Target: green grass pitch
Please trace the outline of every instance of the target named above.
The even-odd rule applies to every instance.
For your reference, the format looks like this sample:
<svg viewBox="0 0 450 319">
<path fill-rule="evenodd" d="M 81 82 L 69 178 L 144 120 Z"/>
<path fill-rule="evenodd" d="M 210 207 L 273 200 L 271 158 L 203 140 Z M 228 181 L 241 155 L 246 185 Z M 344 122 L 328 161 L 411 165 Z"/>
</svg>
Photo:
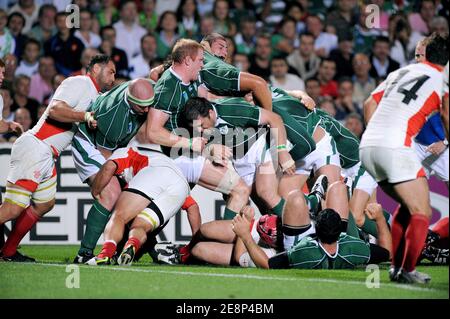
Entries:
<svg viewBox="0 0 450 319">
<path fill-rule="evenodd" d="M 241 299 L 245 298 L 278 299 L 321 298 L 368 299 L 387 298 L 398 299 L 409 298 L 432 299 L 449 299 L 449 268 L 445 266 L 419 266 L 418 270 L 426 272 L 433 277 L 430 285 L 401 285 L 389 282 L 387 271 L 388 265 L 380 265 L 380 288 L 367 288 L 366 279 L 369 274 L 364 268 L 351 271 L 337 270 L 333 271 L 313 270 L 278 270 L 244 269 L 236 267 L 189 266 L 170 266 L 153 264 L 149 256 L 144 256 L 141 261 L 130 267 L 109 266 L 101 267 L 79 266 L 79 288 L 67 288 L 66 282 L 74 282 L 69 276 L 74 274 L 67 267 L 77 250 L 76 246 L 42 246 L 23 246 L 21 252 L 34 257 L 38 260 L 38 264 L 25 264 L 0 262 L 0 298 L 125 298 L 190 299 L 194 298 L 209 299 Z"/>
</svg>

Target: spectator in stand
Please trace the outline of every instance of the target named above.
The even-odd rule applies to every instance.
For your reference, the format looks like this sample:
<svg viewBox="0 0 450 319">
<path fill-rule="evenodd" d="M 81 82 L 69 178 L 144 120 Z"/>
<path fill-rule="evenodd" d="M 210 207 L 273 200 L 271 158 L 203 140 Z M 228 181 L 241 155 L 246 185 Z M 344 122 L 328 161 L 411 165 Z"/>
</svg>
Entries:
<svg viewBox="0 0 450 319">
<path fill-rule="evenodd" d="M 105 26 L 101 28 L 100 33 L 102 40 L 99 50 L 101 53 L 110 56 L 115 64 L 116 68 L 116 72 L 117 76 L 128 77 L 128 59 L 125 51 L 120 49 L 115 46 L 116 40 L 116 30 L 111 26 Z"/>
<path fill-rule="evenodd" d="M 93 20 L 94 16 L 92 12 L 86 9 L 80 10 L 80 29 L 76 30 L 74 34 L 83 44 L 87 48 L 97 48 L 101 45 L 101 40 L 100 36 L 92 31 L 93 25 Z"/>
<path fill-rule="evenodd" d="M 206 36 L 214 32 L 214 17 L 211 15 L 207 14 L 207 15 L 201 17 L 200 22 L 200 30 L 198 34 L 196 35 L 195 39 L 198 43 L 199 42 Z"/>
<path fill-rule="evenodd" d="M 155 36 L 152 34 L 147 34 L 142 37 L 141 42 L 141 54 L 140 54 L 131 60 L 129 71 L 130 69 L 129 75 L 131 79 L 135 79 L 141 77 L 148 77 L 150 71 L 150 67 L 151 61 L 155 59 L 157 56 L 156 52 L 157 44 Z"/>
<path fill-rule="evenodd" d="M 336 109 L 333 101 L 331 97 L 323 97 L 318 105 L 318 108 L 328 113 L 331 117 L 335 117 L 336 115 Z"/>
<path fill-rule="evenodd" d="M 354 0 L 337 0 L 337 8 L 328 14 L 326 22 L 327 25 L 331 25 L 336 30 L 336 34 L 338 38 L 343 36 L 347 32 L 353 30 L 354 25 L 356 25 L 358 21 L 357 16 L 355 10 L 356 4 Z"/>
<path fill-rule="evenodd" d="M 364 131 L 364 126 L 362 118 L 362 116 L 358 113 L 353 112 L 353 113 L 348 114 L 345 118 L 344 122 L 344 126 L 351 131 L 354 135 L 360 139 L 361 139 L 363 131 Z"/>
<path fill-rule="evenodd" d="M 353 101 L 357 103 L 359 108 L 362 109 L 363 103 L 371 93 L 376 87 L 376 81 L 368 74 L 371 68 L 371 64 L 368 56 L 362 53 L 358 53 L 354 56 L 352 64 L 353 64 L 354 76 L 352 79 L 354 84 Z"/>
<path fill-rule="evenodd" d="M 3 100 L 3 108 L 2 117 L 5 121 L 10 122 L 14 120 L 14 114 L 11 110 L 11 107 L 13 103 L 13 101 L 11 97 L 11 93 L 9 89 L 4 88 L 0 88 L 0 96 Z"/>
<path fill-rule="evenodd" d="M 321 96 L 329 96 L 335 99 L 338 95 L 338 88 L 337 83 L 334 79 L 336 72 L 336 64 L 333 60 L 329 59 L 325 59 L 321 61 L 317 77 L 320 83 L 321 91 Z"/>
<path fill-rule="evenodd" d="M 296 33 L 296 22 L 293 18 L 286 17 L 280 22 L 277 28 L 278 29 L 272 37 L 271 45 L 272 45 L 273 56 L 286 56 L 292 53 L 295 49 L 299 47 L 299 41 L 298 37 Z"/>
<path fill-rule="evenodd" d="M 249 55 L 254 54 L 256 43 L 256 21 L 253 17 L 248 19 L 244 19 L 240 21 L 240 27 L 239 31 L 234 38 L 236 44 L 236 48 L 237 52 L 242 54 Z"/>
<path fill-rule="evenodd" d="M 305 9 L 301 3 L 297 2 L 292 2 L 287 5 L 287 6 L 285 10 L 285 16 L 292 18 L 296 21 L 296 30 L 297 34 L 300 34 L 305 32 L 306 30 L 306 26 L 304 21 L 306 20 L 307 14 L 306 10 Z"/>
<path fill-rule="evenodd" d="M 103 27 L 112 25 L 119 20 L 119 12 L 115 4 L 116 0 L 102 0 L 101 2 L 101 6 L 100 10 L 96 14 L 99 25 L 101 28 Z"/>
<path fill-rule="evenodd" d="M 97 49 L 93 48 L 85 48 L 83 51 L 81 58 L 81 65 L 82 65 L 81 69 L 74 72 L 70 74 L 70 76 L 85 75 L 86 75 L 86 70 L 91 60 L 94 56 L 99 54 L 99 52 Z"/>
<path fill-rule="evenodd" d="M 195 0 L 181 0 L 176 12 L 178 23 L 178 29 L 180 37 L 192 39 L 199 32 L 200 17 L 198 13 L 196 4 Z"/>
<path fill-rule="evenodd" d="M 396 70 L 400 67 L 399 63 L 390 57 L 390 47 L 389 38 L 384 36 L 380 36 L 375 39 L 372 52 L 371 61 L 372 67 L 370 71 L 370 75 L 375 78 L 386 78 L 389 73 Z"/>
<path fill-rule="evenodd" d="M 288 73 L 289 67 L 284 57 L 274 57 L 271 61 L 271 72 L 270 81 L 273 86 L 280 88 L 284 90 L 300 90 L 304 91 L 304 81 L 295 74 Z"/>
<path fill-rule="evenodd" d="M 308 95 L 318 104 L 321 99 L 321 92 L 320 83 L 319 81 L 315 76 L 305 80 L 305 90 Z"/>
<path fill-rule="evenodd" d="M 305 33 L 300 36 L 300 43 L 299 48 L 287 57 L 287 61 L 289 65 L 295 69 L 301 78 L 305 81 L 310 78 L 316 75 L 318 71 L 320 64 L 320 58 L 315 54 L 314 49 L 314 38 L 310 33 Z"/>
<path fill-rule="evenodd" d="M 155 10 L 156 8 L 156 0 L 143 0 L 142 3 L 142 10 L 139 14 L 139 22 L 141 26 L 147 30 L 147 32 L 153 32 L 155 31 L 158 24 L 158 16 Z"/>
<path fill-rule="evenodd" d="M 329 33 L 324 31 L 324 25 L 322 20 L 319 16 L 311 15 L 306 18 L 306 27 L 309 33 L 311 33 L 314 37 L 314 48 L 316 55 L 322 58 L 328 57 L 331 50 L 337 48 L 338 44 L 338 37 L 334 34 Z"/>
<path fill-rule="evenodd" d="M 228 36 L 225 37 L 225 38 L 227 45 L 227 55 L 224 61 L 230 64 L 232 64 L 233 60 L 233 56 L 235 55 L 236 51 L 236 45 L 233 38 Z"/>
<path fill-rule="evenodd" d="M 237 30 L 236 26 L 230 18 L 229 13 L 229 4 L 227 0 L 215 0 L 212 13 L 214 18 L 214 31 L 224 36 L 228 36 L 235 37 Z"/>
<path fill-rule="evenodd" d="M 335 118 L 340 121 L 344 119 L 348 114 L 356 112 L 357 113 L 362 113 L 358 106 L 353 100 L 353 82 L 351 78 L 347 77 L 339 78 L 338 85 L 338 96 L 334 102 L 336 109 L 336 113 Z"/>
<path fill-rule="evenodd" d="M 419 13 L 414 13 L 410 14 L 408 19 L 412 29 L 420 33 L 425 36 L 429 35 L 430 33 L 429 25 L 431 21 L 436 14 L 436 6 L 434 0 L 422 0 L 420 5 L 420 9 Z"/>
<path fill-rule="evenodd" d="M 48 98 L 45 99 L 42 105 L 48 105 L 52 98 L 56 90 L 59 86 L 66 78 L 64 75 L 60 74 L 55 74 L 52 79 L 51 83 L 52 87 L 52 91 L 49 95 Z M 39 114 L 38 112 L 38 118 L 40 118 Z M 39 108 L 38 111 L 39 112 Z"/>
<path fill-rule="evenodd" d="M 391 43 L 393 44 L 390 50 L 390 58 L 399 63 L 401 67 L 406 66 L 410 61 L 414 59 L 414 53 L 417 42 L 424 38 L 421 34 L 415 31 L 411 30 L 409 23 L 406 19 L 401 18 L 396 21 L 395 31 L 394 35 L 391 37 L 392 39 Z"/>
<path fill-rule="evenodd" d="M 0 8 L 0 59 L 3 59 L 6 55 L 10 54 L 14 54 L 16 45 L 14 37 L 7 27 L 6 28 L 8 17 L 6 11 Z"/>
<path fill-rule="evenodd" d="M 166 11 L 161 15 L 157 29 L 157 57 L 164 60 L 171 52 L 173 46 L 180 37 L 178 31 L 178 27 L 176 13 L 172 11 Z"/>
<path fill-rule="evenodd" d="M 14 12 L 18 12 L 22 14 L 25 19 L 25 25 L 23 29 L 23 33 L 28 33 L 31 29 L 33 25 L 38 20 L 39 6 L 33 2 L 35 1 L 33 0 L 19 0 L 17 4 L 12 7 L 9 11 L 9 15 L 10 14 Z"/>
<path fill-rule="evenodd" d="M 229 16 L 237 27 L 239 27 L 242 21 L 250 19 L 256 21 L 255 11 L 251 0 L 232 0 L 231 3 Z"/>
<path fill-rule="evenodd" d="M 353 35 L 349 32 L 344 36 L 339 39 L 338 44 L 338 48 L 331 51 L 329 58 L 334 61 L 335 61 L 336 65 L 336 74 L 335 78 L 338 79 L 345 76 L 350 77 L 354 75 L 352 63 L 353 55 L 354 57 L 353 50 Z"/>
<path fill-rule="evenodd" d="M 379 19 L 379 29 L 384 32 L 387 31 L 388 31 L 389 15 L 389 14 L 386 10 L 385 6 L 386 4 L 384 0 L 372 0 L 371 3 L 372 4 L 376 5 L 380 9 L 379 14 L 380 12 Z"/>
<path fill-rule="evenodd" d="M 367 9 L 367 5 L 361 5 L 359 12 L 359 17 L 358 24 L 354 28 L 354 49 L 355 53 L 361 53 L 370 54 L 373 46 L 373 42 L 376 37 L 382 35 L 381 29 L 368 25 L 366 21 L 371 11 Z"/>
<path fill-rule="evenodd" d="M 251 64 L 249 70 L 250 74 L 251 73 L 259 76 L 268 82 L 271 73 L 270 66 L 271 52 L 272 54 L 271 43 L 271 36 L 266 34 L 258 35 L 256 42 L 255 53 L 250 60 Z"/>
<path fill-rule="evenodd" d="M 18 108 L 14 113 L 14 121 L 22 125 L 23 129 L 23 133 L 24 132 L 28 131 L 31 127 L 32 121 L 30 113 L 27 108 Z M 7 142 L 12 143 L 17 139 L 19 135 L 15 132 L 11 132 L 3 135 L 4 138 Z"/>
<path fill-rule="evenodd" d="M 38 120 L 39 122 L 39 120 L 43 114 L 44 114 L 47 107 L 47 105 L 40 105 L 38 108 L 38 117 L 37 115 Z"/>
<path fill-rule="evenodd" d="M 439 16 L 433 18 L 430 23 L 430 33 L 434 33 L 435 32 L 443 34 L 444 33 L 449 33 L 449 27 L 447 19 L 441 16 Z"/>
<path fill-rule="evenodd" d="M 233 65 L 237 67 L 241 72 L 248 72 L 249 68 L 250 68 L 250 64 L 248 56 L 249 55 L 238 53 L 234 55 L 233 60 Z"/>
<path fill-rule="evenodd" d="M 199 15 L 202 17 L 206 15 L 211 15 L 213 10 L 214 0 L 197 0 L 197 4 Z"/>
<path fill-rule="evenodd" d="M 3 84 L 5 86 L 9 89 L 12 89 L 12 84 L 14 80 L 15 70 L 16 72 L 17 66 L 17 60 L 16 56 L 12 54 L 7 54 L 3 59 L 5 66 L 5 70 Z"/>
<path fill-rule="evenodd" d="M 29 37 L 22 33 L 25 25 L 25 19 L 21 13 L 17 12 L 12 12 L 8 17 L 7 27 L 13 36 L 15 40 L 16 47 L 14 53 L 19 60 L 22 57 L 24 46 Z"/>
<path fill-rule="evenodd" d="M 284 16 L 283 16 L 287 1 L 281 0 L 272 0 L 268 1 L 264 0 L 253 0 L 253 5 L 254 3 L 256 13 L 259 17 L 261 25 L 261 29 L 265 32 L 269 33 L 273 33 L 278 23 L 282 20 Z"/>
<path fill-rule="evenodd" d="M 44 99 L 48 97 L 52 92 L 52 80 L 53 76 L 57 73 L 55 67 L 54 59 L 50 56 L 44 56 L 39 59 L 39 64 L 38 73 L 37 73 L 31 77 L 30 92 L 29 96 L 35 99 L 40 103 L 43 103 Z"/>
<path fill-rule="evenodd" d="M 82 52 L 84 49 L 83 43 L 73 35 L 72 30 L 66 25 L 66 19 L 70 13 L 64 12 L 60 12 L 55 16 L 58 33 L 44 44 L 44 50 L 45 54 L 53 57 L 57 71 L 67 76 L 81 68 L 81 64 L 80 61 Z"/>
<path fill-rule="evenodd" d="M 15 76 L 22 74 L 26 75 L 30 77 L 37 73 L 39 64 L 38 60 L 41 47 L 38 41 L 32 38 L 30 38 L 25 44 L 24 48 L 24 52 L 21 60 L 18 67 L 15 72 Z"/>
<path fill-rule="evenodd" d="M 156 1 L 156 6 L 155 10 L 157 15 L 160 17 L 164 12 L 169 11 L 175 11 L 178 7 L 180 3 L 180 0 L 166 0 L 162 1 L 158 0 L 160 1 Z"/>
<path fill-rule="evenodd" d="M 45 4 L 40 7 L 39 11 L 38 20 L 38 24 L 32 27 L 32 28 L 28 34 L 28 36 L 37 40 L 40 44 L 44 43 L 52 37 L 57 34 L 57 29 L 55 25 L 55 19 L 57 12 L 57 10 L 55 6 L 51 4 Z M 43 46 L 41 45 L 41 52 L 43 55 Z"/>
<path fill-rule="evenodd" d="M 120 16 L 120 20 L 113 25 L 116 31 L 116 40 L 115 45 L 120 49 L 124 50 L 127 55 L 127 61 L 131 61 L 132 58 L 140 53 L 140 39 L 148 32 L 144 28 L 140 26 L 137 22 L 138 15 L 137 10 L 137 6 L 135 2 L 131 0 L 124 0 L 120 2 L 119 8 Z"/>
<path fill-rule="evenodd" d="M 34 125 L 37 121 L 37 111 L 40 104 L 34 99 L 29 97 L 30 91 L 30 86 L 31 80 L 28 76 L 24 75 L 16 76 L 13 85 L 14 94 L 13 97 L 13 103 L 11 107 L 11 111 L 15 111 L 20 108 L 26 108 L 30 113 L 31 118 Z"/>
</svg>

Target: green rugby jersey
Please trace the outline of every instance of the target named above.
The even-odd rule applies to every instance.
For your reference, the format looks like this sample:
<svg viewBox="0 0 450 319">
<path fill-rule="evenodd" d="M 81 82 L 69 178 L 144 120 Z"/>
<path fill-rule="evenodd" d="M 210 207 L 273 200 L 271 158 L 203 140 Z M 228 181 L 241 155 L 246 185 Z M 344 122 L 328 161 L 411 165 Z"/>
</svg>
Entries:
<svg viewBox="0 0 450 319">
<path fill-rule="evenodd" d="M 216 95 L 225 96 L 241 96 L 244 94 L 240 92 L 240 84 L 239 82 L 240 70 L 234 66 L 229 64 L 205 50 L 204 53 L 204 65 L 200 73 L 201 82 L 205 84 L 208 89 Z"/>
<path fill-rule="evenodd" d="M 88 127 L 87 123 L 80 123 L 79 128 L 80 132 L 93 144 L 109 150 L 114 150 L 121 147 L 125 147 L 128 143 L 137 133 L 142 124 L 146 121 L 147 115 L 140 115 L 135 113 L 131 108 L 126 98 L 129 82 L 124 83 L 101 95 L 89 106 L 88 111 L 95 112 L 95 118 L 97 122 L 97 127 L 94 131 Z"/>
<path fill-rule="evenodd" d="M 188 84 L 184 84 L 180 78 L 173 72 L 172 68 L 168 68 L 157 82 L 154 89 L 155 93 L 154 100 L 152 107 L 156 109 L 160 110 L 169 115 L 169 119 L 165 124 L 165 128 L 171 132 L 182 126 L 181 121 L 181 116 L 185 108 L 186 103 L 190 97 L 197 97 L 198 93 L 198 82 L 192 82 Z"/>
<path fill-rule="evenodd" d="M 370 245 L 362 240 L 348 235 L 344 233 L 341 233 L 338 240 L 337 252 L 334 256 L 330 256 L 322 247 L 317 240 L 311 237 L 305 237 L 292 248 L 287 251 L 290 268 L 310 269 L 352 269 L 359 265 L 367 264 L 370 259 Z"/>
<path fill-rule="evenodd" d="M 212 103 L 217 116 L 214 130 L 210 130 L 209 143 L 223 144 L 229 147 L 233 150 L 233 157 L 237 159 L 242 157 L 247 153 L 250 148 L 264 133 L 269 132 L 268 128 L 260 125 L 260 108 L 253 106 L 242 98 L 236 97 L 230 97 L 217 100 Z"/>
<path fill-rule="evenodd" d="M 332 117 L 326 112 L 320 109 L 316 109 L 317 114 L 321 117 L 322 120 L 321 125 L 331 136 L 335 142 L 338 151 L 340 155 L 340 159 L 341 167 L 346 169 L 358 164 L 360 160 L 359 155 L 359 146 L 360 142 L 358 138 L 345 127 L 338 121 Z"/>
</svg>

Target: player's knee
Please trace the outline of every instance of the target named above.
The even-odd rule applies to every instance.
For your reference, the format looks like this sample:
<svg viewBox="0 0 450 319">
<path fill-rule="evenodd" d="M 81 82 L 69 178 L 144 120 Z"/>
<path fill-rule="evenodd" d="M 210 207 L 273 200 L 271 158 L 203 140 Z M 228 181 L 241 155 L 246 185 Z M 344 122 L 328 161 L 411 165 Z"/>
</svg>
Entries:
<svg viewBox="0 0 450 319">
<path fill-rule="evenodd" d="M 356 214 L 353 212 L 352 211 L 352 215 L 354 219 L 357 226 L 361 228 L 364 224 L 366 218 L 364 214 Z"/>
<path fill-rule="evenodd" d="M 55 200 L 54 198 L 48 202 L 36 204 L 33 205 L 37 215 L 41 216 L 41 217 L 52 210 L 54 208 L 55 204 Z"/>
<path fill-rule="evenodd" d="M 8 202 L 4 202 L 1 207 L 0 212 L 0 224 L 2 224 L 8 221 L 18 218 L 24 209 L 22 207 L 12 204 Z"/>
<path fill-rule="evenodd" d="M 245 202 L 247 201 L 249 197 L 251 192 L 250 187 L 248 187 L 246 183 L 242 180 L 240 180 L 232 190 L 230 194 L 233 200 L 237 200 Z"/>
<path fill-rule="evenodd" d="M 347 192 L 346 185 L 341 181 L 335 181 L 328 186 L 327 195 L 325 196 L 329 197 L 333 197 L 337 198 L 340 197 L 347 196 Z"/>
<path fill-rule="evenodd" d="M 107 209 L 111 210 L 114 206 L 121 192 L 120 186 L 117 180 L 113 179 L 112 179 L 110 183 L 104 188 L 100 194 L 99 202 Z"/>
</svg>

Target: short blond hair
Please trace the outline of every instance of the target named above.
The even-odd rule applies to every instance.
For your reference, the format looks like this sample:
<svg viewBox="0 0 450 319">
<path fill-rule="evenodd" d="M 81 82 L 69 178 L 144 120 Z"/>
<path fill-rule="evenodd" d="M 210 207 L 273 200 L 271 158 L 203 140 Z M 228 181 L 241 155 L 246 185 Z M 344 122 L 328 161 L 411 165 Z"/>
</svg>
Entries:
<svg viewBox="0 0 450 319">
<path fill-rule="evenodd" d="M 183 60 L 188 56 L 190 56 L 193 60 L 197 56 L 198 50 L 203 48 L 199 43 L 193 40 L 187 39 L 179 39 L 175 44 L 172 50 L 171 54 L 173 62 L 178 63 L 182 63 Z"/>
</svg>

